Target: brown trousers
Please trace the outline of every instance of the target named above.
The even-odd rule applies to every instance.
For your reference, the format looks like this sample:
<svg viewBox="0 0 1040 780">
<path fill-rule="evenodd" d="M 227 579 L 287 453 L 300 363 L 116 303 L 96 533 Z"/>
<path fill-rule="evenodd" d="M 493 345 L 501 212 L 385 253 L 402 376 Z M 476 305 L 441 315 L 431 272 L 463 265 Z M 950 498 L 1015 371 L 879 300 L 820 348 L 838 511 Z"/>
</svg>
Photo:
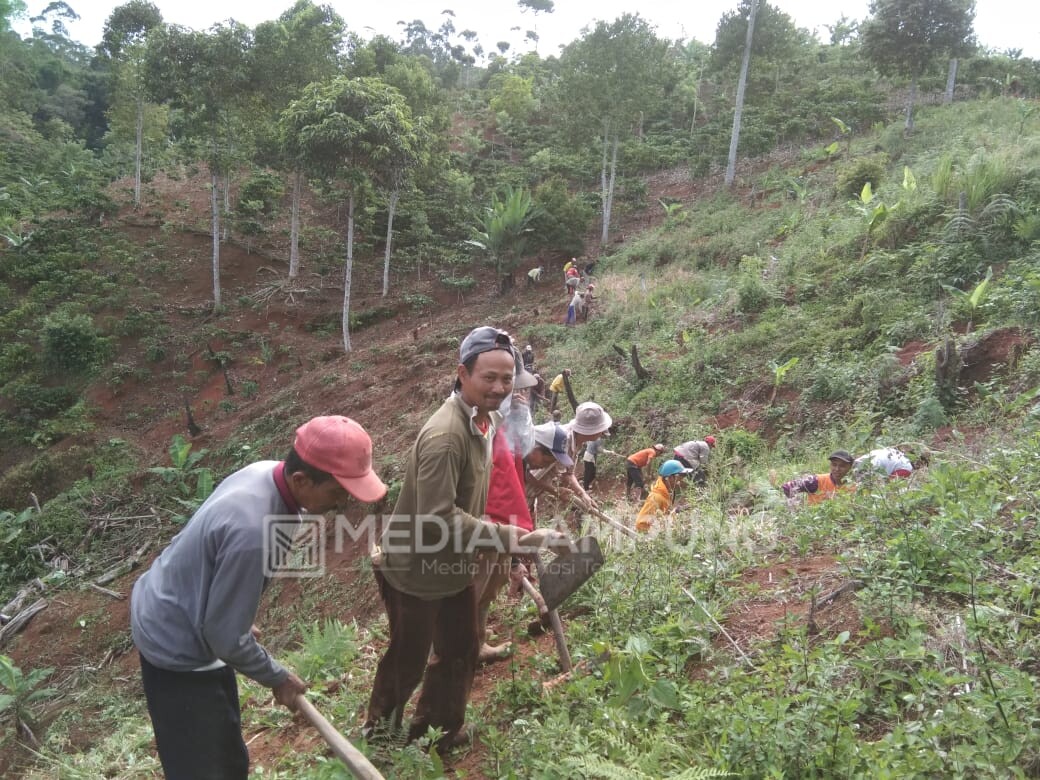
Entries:
<svg viewBox="0 0 1040 780">
<path fill-rule="evenodd" d="M 490 606 L 504 586 L 508 584 L 512 558 L 511 553 L 490 551 L 483 554 L 479 560 L 480 568 L 474 580 L 474 586 L 478 599 L 478 648 L 483 646 L 486 642 L 487 632 L 487 620 Z"/>
<path fill-rule="evenodd" d="M 441 729 L 443 736 L 436 747 L 444 752 L 463 725 L 466 706 L 472 686 L 478 656 L 477 597 L 473 584 L 457 594 L 429 601 L 395 590 L 376 568 L 374 572 L 388 616 L 390 639 L 387 649 L 378 666 L 368 709 L 366 728 L 385 728 L 388 720 L 395 730 L 401 728 L 404 708 L 421 680 L 423 684 L 408 734 L 409 741 L 423 737 L 430 726 Z M 436 658 L 429 664 L 431 645 Z"/>
</svg>

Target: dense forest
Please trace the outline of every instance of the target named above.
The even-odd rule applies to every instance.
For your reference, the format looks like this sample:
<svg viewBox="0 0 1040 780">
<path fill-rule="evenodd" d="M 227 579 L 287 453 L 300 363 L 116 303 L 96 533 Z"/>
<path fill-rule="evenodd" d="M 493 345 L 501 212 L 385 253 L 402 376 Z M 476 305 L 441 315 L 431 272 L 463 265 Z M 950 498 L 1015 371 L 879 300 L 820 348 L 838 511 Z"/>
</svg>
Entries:
<svg viewBox="0 0 1040 780">
<path fill-rule="evenodd" d="M 1040 763 L 1035 629 L 1040 420 L 1040 61 L 976 46 L 970 0 L 874 0 L 867 19 L 837 19 L 820 41 L 769 2 L 743 0 L 719 19 L 713 42 L 666 40 L 636 13 L 594 25 L 552 57 L 481 41 L 451 12 L 365 39 L 331 8 L 303 0 L 253 29 L 230 21 L 201 32 L 166 24 L 155 5 L 138 0 L 114 8 L 94 49 L 69 39 L 70 4 L 50 3 L 24 38 L 10 28 L 26 11 L 18 0 L 0 0 L 0 572 L 3 620 L 47 599 L 33 622 L 0 632 L 0 767 L 10 777 L 153 777 L 157 772 L 122 600 L 135 575 L 227 473 L 259 457 L 281 457 L 290 431 L 313 413 L 348 413 L 372 432 L 380 475 L 398 491 L 407 448 L 447 385 L 459 339 L 475 324 L 499 324 L 535 346 L 542 373 L 570 367 L 579 398 L 599 400 L 618 421 L 612 450 L 716 434 L 720 443 L 706 486 L 690 491 L 678 536 L 610 544 L 607 566 L 563 612 L 579 673 L 559 680 L 551 641 L 527 640 L 513 659 L 482 676 L 470 710 L 480 738 L 460 760 L 402 745 L 364 748 L 388 777 L 1036 777 Z M 313 681 L 322 706 L 354 742 L 385 628 L 370 574 L 350 550 L 333 578 L 271 587 L 267 644 Z M 927 466 L 905 486 L 879 486 L 793 513 L 776 487 L 788 472 L 817 470 L 828 449 L 864 450 L 900 443 Z M 243 722 L 262 777 L 348 777 L 315 737 L 246 681 Z M 561 265 L 573 256 L 596 268 L 597 309 L 586 324 L 564 328 Z M 604 510 L 630 524 L 634 515 L 604 462 Z M 500 634 L 523 633 L 528 607 L 509 601 L 494 614 Z M 551 21 L 552 2 L 519 1 Z M 529 286 L 525 272 L 539 265 L 546 281 Z"/>
</svg>

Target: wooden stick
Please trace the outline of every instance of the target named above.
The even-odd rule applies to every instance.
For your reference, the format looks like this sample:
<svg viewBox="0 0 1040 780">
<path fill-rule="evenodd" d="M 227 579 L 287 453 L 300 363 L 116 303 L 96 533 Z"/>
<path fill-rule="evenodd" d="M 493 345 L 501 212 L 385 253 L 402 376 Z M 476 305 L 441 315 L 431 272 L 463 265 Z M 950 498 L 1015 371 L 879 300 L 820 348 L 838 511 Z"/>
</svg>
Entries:
<svg viewBox="0 0 1040 780">
<path fill-rule="evenodd" d="M 623 533 L 631 538 L 639 538 L 639 533 L 633 529 L 611 518 L 598 509 L 586 507 L 577 502 L 576 499 L 572 501 L 576 506 Z"/>
<path fill-rule="evenodd" d="M 103 587 L 88 581 L 87 586 L 98 592 L 118 600 L 125 600 L 125 595 L 116 591 Z"/>
<path fill-rule="evenodd" d="M 751 660 L 742 650 L 736 642 L 730 635 L 698 601 L 694 595 L 686 587 L 681 587 L 681 590 L 693 601 L 728 640 L 733 646 L 744 661 L 750 665 L 754 665 Z"/>
<path fill-rule="evenodd" d="M 557 648 L 561 671 L 567 673 L 571 671 L 573 667 L 571 659 L 564 635 L 562 622 L 556 609 L 549 611 L 541 594 L 533 585 L 528 578 L 524 576 L 522 583 L 524 590 L 535 602 L 542 617 L 548 617 L 554 636 Z"/>
<path fill-rule="evenodd" d="M 40 599 L 20 612 L 15 616 L 5 625 L 0 630 L 0 647 L 2 647 L 29 622 L 33 616 L 47 607 L 47 600 Z"/>
<path fill-rule="evenodd" d="M 332 750 L 335 755 L 341 760 L 354 776 L 360 780 L 386 780 L 383 776 L 360 751 L 341 734 L 332 725 L 314 706 L 306 697 L 301 694 L 297 698 L 296 702 L 298 710 L 316 729 Z"/>
</svg>

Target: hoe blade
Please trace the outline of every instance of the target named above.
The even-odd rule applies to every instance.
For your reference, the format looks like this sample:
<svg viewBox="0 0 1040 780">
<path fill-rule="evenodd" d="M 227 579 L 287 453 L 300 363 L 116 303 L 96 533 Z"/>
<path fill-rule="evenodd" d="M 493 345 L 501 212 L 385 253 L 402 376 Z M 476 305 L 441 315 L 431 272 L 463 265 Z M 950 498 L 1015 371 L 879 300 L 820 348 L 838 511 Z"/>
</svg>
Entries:
<svg viewBox="0 0 1040 780">
<path fill-rule="evenodd" d="M 539 567 L 539 589 L 549 610 L 554 610 L 576 591 L 602 566 L 604 559 L 597 539 L 591 535 L 577 540 L 574 544 L 575 550 L 558 555 L 554 560 Z"/>
</svg>

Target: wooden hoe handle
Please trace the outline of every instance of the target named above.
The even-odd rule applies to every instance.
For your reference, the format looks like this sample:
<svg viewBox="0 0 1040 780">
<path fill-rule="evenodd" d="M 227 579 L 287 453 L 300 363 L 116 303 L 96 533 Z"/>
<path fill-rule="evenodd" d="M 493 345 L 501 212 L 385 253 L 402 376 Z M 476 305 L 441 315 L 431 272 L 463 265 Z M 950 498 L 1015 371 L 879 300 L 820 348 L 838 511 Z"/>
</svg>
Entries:
<svg viewBox="0 0 1040 780">
<path fill-rule="evenodd" d="M 365 755 L 361 752 L 341 734 L 331 724 L 314 706 L 306 697 L 301 694 L 297 698 L 296 702 L 298 710 L 316 729 L 332 750 L 335 755 L 342 761 L 354 776 L 360 780 L 385 780 L 384 776 L 370 762 Z"/>
</svg>

